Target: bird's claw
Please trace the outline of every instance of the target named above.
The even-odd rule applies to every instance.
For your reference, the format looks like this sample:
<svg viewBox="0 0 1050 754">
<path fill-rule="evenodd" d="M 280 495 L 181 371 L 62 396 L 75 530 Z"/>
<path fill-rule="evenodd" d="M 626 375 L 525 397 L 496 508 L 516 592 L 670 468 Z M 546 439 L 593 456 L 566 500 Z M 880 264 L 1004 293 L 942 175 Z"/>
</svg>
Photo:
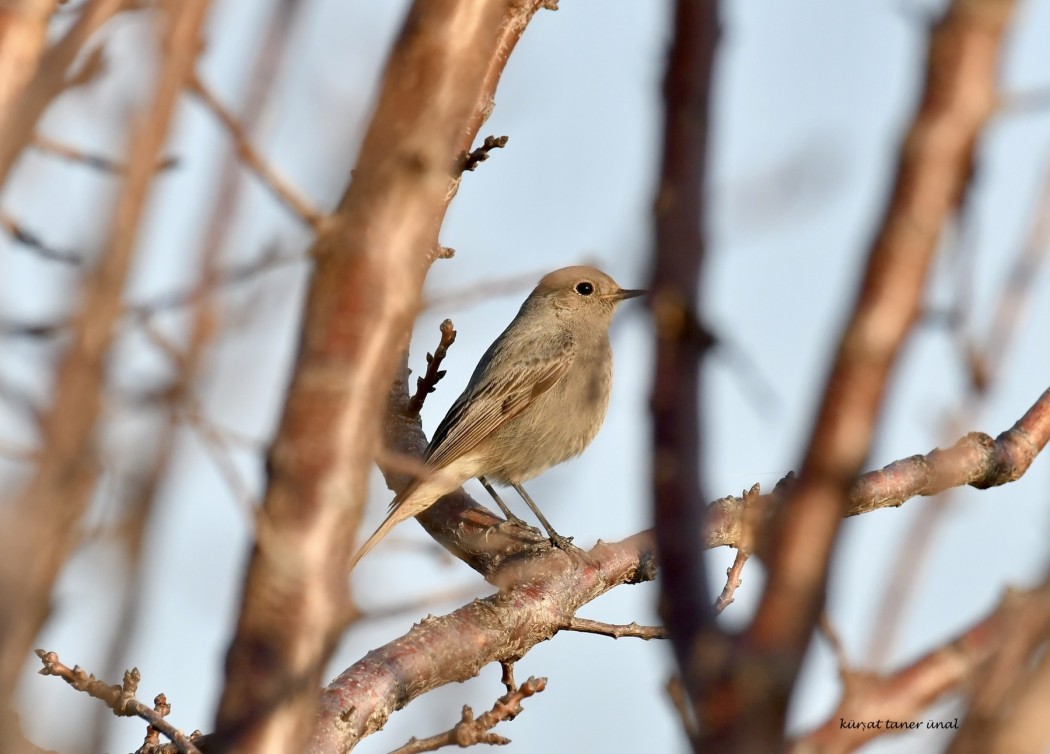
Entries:
<svg viewBox="0 0 1050 754">
<path fill-rule="evenodd" d="M 549 532 L 551 544 L 555 547 L 571 555 L 581 554 L 583 550 L 572 543 L 573 537 L 565 537 L 553 532 Z"/>
</svg>

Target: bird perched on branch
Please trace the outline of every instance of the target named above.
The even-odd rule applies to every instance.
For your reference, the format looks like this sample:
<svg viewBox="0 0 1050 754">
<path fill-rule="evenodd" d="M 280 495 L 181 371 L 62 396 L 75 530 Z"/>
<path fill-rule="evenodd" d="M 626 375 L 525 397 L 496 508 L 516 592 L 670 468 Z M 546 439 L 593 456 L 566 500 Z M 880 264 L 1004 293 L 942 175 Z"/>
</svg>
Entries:
<svg viewBox="0 0 1050 754">
<path fill-rule="evenodd" d="M 528 504 L 556 546 L 569 549 L 571 540 L 556 533 L 521 485 L 546 470 L 581 453 L 591 442 L 603 423 L 609 400 L 612 375 L 612 355 L 607 332 L 618 304 L 645 291 L 621 289 L 611 277 L 592 267 L 572 266 L 546 274 L 525 301 L 514 319 L 483 355 L 463 393 L 455 401 L 433 435 L 424 455 L 425 473 L 394 498 L 387 517 L 351 560 L 351 568 L 400 522 L 421 512 L 471 478 L 478 477 L 509 519 L 517 520 L 492 487 L 493 483 L 512 486 Z"/>
</svg>

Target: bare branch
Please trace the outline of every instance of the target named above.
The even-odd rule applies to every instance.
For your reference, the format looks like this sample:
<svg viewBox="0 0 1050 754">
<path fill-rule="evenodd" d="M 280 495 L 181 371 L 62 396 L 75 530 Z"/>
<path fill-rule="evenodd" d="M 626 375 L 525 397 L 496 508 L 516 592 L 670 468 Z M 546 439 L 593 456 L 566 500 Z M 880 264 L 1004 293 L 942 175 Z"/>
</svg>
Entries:
<svg viewBox="0 0 1050 754">
<path fill-rule="evenodd" d="M 902 152 L 894 192 L 881 227 L 874 240 L 854 312 L 841 339 L 800 474 L 777 518 L 766 559 L 769 577 L 753 623 L 736 644 L 737 652 L 718 653 L 712 666 L 704 669 L 698 706 L 701 719 L 699 747 L 718 751 L 775 750 L 781 745 L 788 700 L 824 600 L 827 565 L 850 490 L 868 452 L 887 378 L 904 339 L 918 316 L 927 273 L 944 222 L 956 206 L 969 177 L 974 143 L 994 108 L 1000 46 L 1015 2 L 978 3 L 955 1 L 931 32 L 925 92 Z M 736 714 L 727 716 L 717 713 L 728 705 Z"/>
<path fill-rule="evenodd" d="M 642 626 L 635 622 L 624 625 L 611 624 L 593 620 L 573 617 L 567 626 L 567 630 L 608 636 L 615 639 L 627 637 L 639 638 L 647 641 L 653 639 L 667 639 L 667 633 L 663 626 Z"/>
<path fill-rule="evenodd" d="M 53 248 L 33 233 L 27 230 L 10 215 L 0 210 L 0 225 L 14 240 L 35 252 L 40 258 L 75 266 L 82 264 L 83 260 L 79 254 L 58 250 Z"/>
<path fill-rule="evenodd" d="M 392 754 L 419 754 L 423 752 L 433 751 L 446 746 L 456 746 L 464 748 L 477 744 L 502 745 L 510 743 L 510 739 L 490 732 L 495 725 L 506 720 L 511 720 L 521 713 L 523 700 L 545 689 L 547 679 L 531 677 L 518 688 L 497 700 L 492 709 L 475 719 L 469 706 L 464 705 L 460 722 L 450 730 L 425 739 L 412 739 L 405 745 L 395 750 Z"/>
<path fill-rule="evenodd" d="M 145 721 L 154 729 L 169 738 L 183 754 L 200 754 L 199 750 L 189 738 L 165 719 L 171 708 L 161 694 L 155 703 L 160 710 L 149 707 L 135 698 L 140 677 L 137 667 L 125 672 L 122 686 L 108 685 L 89 674 L 78 666 L 71 669 L 61 663 L 56 653 L 39 649 L 35 652 L 44 664 L 39 674 L 59 676 L 74 688 L 100 700 L 110 707 L 117 716 L 138 717 Z"/>
<path fill-rule="evenodd" d="M 237 119 L 218 100 L 196 72 L 189 81 L 190 88 L 221 122 L 232 138 L 236 152 L 245 165 L 268 187 L 273 195 L 316 232 L 320 232 L 326 216 L 316 209 L 296 191 L 273 169 L 252 144 Z"/>
<path fill-rule="evenodd" d="M 48 612 L 52 586 L 77 538 L 77 524 L 90 498 L 97 473 L 94 445 L 96 421 L 100 411 L 108 347 L 121 309 L 121 296 L 135 246 L 137 226 L 143 213 L 158 154 L 165 143 L 178 96 L 199 48 L 199 33 L 208 5 L 207 0 L 188 0 L 174 7 L 161 34 L 166 38 L 164 64 L 159 74 L 153 98 L 131 137 L 129 170 L 115 212 L 108 243 L 96 269 L 86 283 L 79 312 L 71 328 L 71 344 L 62 359 L 55 382 L 53 402 L 42 421 L 43 444 L 41 458 L 34 473 L 12 503 L 0 511 L 0 589 L 7 597 L 7 609 L 0 609 L 0 708 L 5 707 L 32 641 Z M 48 54 L 41 69 L 60 65 L 62 72 L 83 41 L 85 18 L 100 22 L 118 8 L 91 2 L 67 36 Z M 3 151 L 12 145 L 9 132 L 0 143 L 0 176 L 7 170 Z M 47 85 L 37 82 L 30 87 L 27 96 Z"/>
<path fill-rule="evenodd" d="M 450 319 L 446 319 L 440 324 L 441 337 L 438 345 L 433 354 L 427 352 L 427 369 L 425 375 L 417 379 L 417 390 L 410 400 L 408 408 L 409 412 L 418 414 L 422 407 L 428 394 L 434 392 L 437 384 L 444 376 L 446 372 L 440 368 L 448 349 L 455 341 L 457 334 Z"/>
<path fill-rule="evenodd" d="M 369 467 L 379 447 L 385 398 L 419 302 L 421 286 L 447 203 L 456 191 L 458 158 L 477 134 L 510 51 L 538 7 L 538 2 L 454 0 L 446 3 L 417 2 L 409 12 L 405 27 L 389 59 L 376 106 L 350 182 L 335 213 L 322 226 L 312 252 L 316 267 L 307 296 L 302 340 L 280 426 L 268 456 L 269 482 L 258 525 L 236 633 L 227 657 L 225 685 L 218 710 L 216 735 L 221 747 L 298 752 L 310 733 L 323 666 L 353 612 L 344 581 L 367 494 Z"/>
<path fill-rule="evenodd" d="M 104 156 L 90 153 L 38 133 L 33 136 L 31 146 L 46 153 L 54 155 L 75 163 L 81 164 L 93 169 L 118 174 L 124 174 L 127 170 L 127 166 L 123 162 Z M 179 160 L 175 157 L 165 157 L 160 159 L 156 168 L 158 172 L 172 169 L 178 166 Z"/>
<path fill-rule="evenodd" d="M 487 136 L 482 145 L 472 151 L 464 157 L 462 171 L 474 171 L 480 163 L 486 161 L 490 156 L 492 150 L 505 147 L 509 140 L 508 136 L 504 135 L 499 137 Z"/>
<path fill-rule="evenodd" d="M 720 33 L 718 1 L 714 0 L 676 0 L 674 14 L 674 28 L 663 85 L 664 113 L 661 176 L 654 205 L 655 253 L 650 298 L 656 337 L 654 388 L 651 400 L 653 431 L 653 458 L 652 481 L 657 547 L 662 568 L 660 614 L 668 630 L 688 696 L 696 695 L 698 673 L 690 666 L 700 654 L 692 649 L 702 633 L 709 636 L 712 653 L 717 654 L 714 610 L 705 596 L 707 588 L 705 559 L 692 538 L 692 533 L 703 529 L 702 481 L 698 463 L 703 454 L 700 426 L 701 363 L 712 340 L 700 322 L 699 296 L 705 246 L 703 237 L 710 93 L 715 54 Z"/>
<path fill-rule="evenodd" d="M 618 585 L 651 580 L 655 575 L 651 537 L 646 532 L 614 544 L 600 543 L 577 562 L 556 549 L 531 559 L 506 562 L 493 579 L 507 586 L 499 593 L 470 603 L 445 616 L 429 618 L 415 625 L 407 634 L 371 652 L 341 674 L 324 691 L 310 752 L 314 754 L 332 754 L 352 749 L 360 739 L 381 728 L 392 713 L 431 689 L 472 678 L 489 662 L 513 662 L 541 641 L 545 641 L 567 626 L 579 608 Z"/>
<path fill-rule="evenodd" d="M 1048 388 L 1013 426 L 994 439 L 983 433 L 973 432 L 964 436 L 951 448 L 934 450 L 925 455 L 917 455 L 896 461 L 879 470 L 868 472 L 856 479 L 848 494 L 844 516 L 853 516 L 888 507 L 897 507 L 913 497 L 935 495 L 949 488 L 968 485 L 982 490 L 1014 481 L 1024 474 L 1034 459 L 1050 440 L 1050 388 Z M 746 542 L 744 497 L 729 496 L 709 503 L 704 539 L 704 547 L 732 546 L 737 548 Z M 760 522 L 765 522 L 778 510 L 795 480 L 790 475 L 769 494 L 756 497 L 752 502 Z M 761 553 L 763 548 L 760 542 L 757 550 Z"/>
<path fill-rule="evenodd" d="M 983 685 L 975 681 L 975 676 L 982 667 L 1001 669 L 1000 677 L 1014 679 L 1027 660 L 1028 652 L 1013 652 L 1014 662 L 1005 661 L 1004 652 L 1014 634 L 1026 635 L 1025 646 L 1031 650 L 1032 640 L 1043 635 L 1050 626 L 1050 585 L 1046 583 L 1027 593 L 1008 593 L 996 610 L 952 641 L 930 652 L 907 666 L 885 676 L 851 670 L 845 673 L 843 695 L 836 710 L 823 725 L 794 743 L 790 750 L 799 754 L 815 752 L 844 754 L 888 732 L 885 724 L 875 725 L 880 721 L 892 720 L 898 722 L 915 720 L 929 706 L 947 694 L 972 688 L 981 689 Z M 965 738 L 965 725 L 956 740 Z M 992 751 L 985 745 L 976 751 Z"/>
</svg>

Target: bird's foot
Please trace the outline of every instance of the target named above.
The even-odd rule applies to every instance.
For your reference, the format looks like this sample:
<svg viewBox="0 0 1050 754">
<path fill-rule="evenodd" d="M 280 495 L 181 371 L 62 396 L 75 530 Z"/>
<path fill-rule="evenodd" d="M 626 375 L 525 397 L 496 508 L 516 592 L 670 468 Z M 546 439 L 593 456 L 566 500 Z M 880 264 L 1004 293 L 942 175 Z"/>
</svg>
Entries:
<svg viewBox="0 0 1050 754">
<path fill-rule="evenodd" d="M 565 537 L 549 530 L 550 543 L 555 547 L 565 552 L 571 556 L 581 554 L 585 551 L 571 543 L 574 537 Z"/>
<path fill-rule="evenodd" d="M 496 525 L 496 529 L 502 532 L 513 535 L 524 533 L 537 537 L 543 536 L 538 528 L 530 525 L 521 519 L 515 516 L 511 516 L 507 520 L 503 521 Z"/>
</svg>

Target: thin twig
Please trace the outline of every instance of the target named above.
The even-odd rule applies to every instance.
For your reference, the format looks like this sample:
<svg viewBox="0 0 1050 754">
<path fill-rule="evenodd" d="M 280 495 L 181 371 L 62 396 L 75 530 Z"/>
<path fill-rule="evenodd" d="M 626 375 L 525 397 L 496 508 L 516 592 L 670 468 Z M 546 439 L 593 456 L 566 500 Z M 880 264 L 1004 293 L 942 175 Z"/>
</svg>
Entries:
<svg viewBox="0 0 1050 754">
<path fill-rule="evenodd" d="M 503 745 L 510 743 L 509 739 L 491 732 L 491 728 L 502 721 L 514 719 L 522 710 L 521 704 L 523 700 L 545 689 L 547 679 L 531 677 L 516 690 L 500 697 L 491 709 L 475 719 L 471 707 L 464 705 L 460 722 L 448 731 L 423 739 L 412 739 L 405 745 L 395 750 L 392 754 L 418 754 L 435 750 L 447 746 L 456 746 L 463 748 L 476 744 Z"/>
<path fill-rule="evenodd" d="M 743 568 L 750 555 L 749 551 L 738 548 L 734 562 L 727 570 L 727 582 L 719 596 L 716 600 L 714 606 L 714 610 L 716 614 L 721 614 L 729 605 L 733 603 L 735 591 L 740 586 L 742 581 L 741 576 Z"/>
<path fill-rule="evenodd" d="M 101 155 L 88 152 L 43 135 L 36 132 L 30 145 L 43 152 L 101 171 L 122 174 L 127 171 L 127 165 L 120 161 Z M 157 172 L 173 169 L 179 165 L 179 158 L 172 156 L 161 158 L 156 167 Z"/>
<path fill-rule="evenodd" d="M 27 230 L 10 215 L 6 212 L 0 210 L 0 227 L 10 235 L 12 239 L 36 253 L 40 258 L 75 266 L 82 264 L 83 260 L 80 255 L 70 252 L 55 249 L 42 240 L 35 234 Z"/>
<path fill-rule="evenodd" d="M 696 738 L 698 731 L 697 722 L 680 676 L 676 674 L 670 677 L 666 685 L 666 690 L 669 697 L 678 714 L 680 721 L 687 736 L 691 741 Z"/>
<path fill-rule="evenodd" d="M 848 659 L 844 647 L 839 636 L 831 624 L 826 612 L 822 612 L 818 621 L 818 626 L 828 642 L 839 666 L 840 672 L 844 672 L 849 666 Z"/>
<path fill-rule="evenodd" d="M 212 112 L 220 121 L 230 134 L 237 152 L 243 162 L 270 190 L 273 195 L 290 209 L 306 224 L 316 232 L 320 232 L 326 216 L 319 211 L 295 190 L 268 163 L 253 145 L 239 122 L 206 85 L 198 74 L 194 72 L 189 81 L 188 87 Z"/>
<path fill-rule="evenodd" d="M 423 610 L 451 602 L 457 602 L 474 597 L 479 592 L 476 585 L 453 588 L 421 595 L 421 597 L 410 599 L 387 606 L 357 611 L 356 617 L 362 621 L 373 620 L 382 620 L 403 615 L 417 615 Z"/>
<path fill-rule="evenodd" d="M 41 675 L 59 676 L 74 688 L 102 701 L 110 707 L 117 716 L 139 717 L 171 740 L 183 754 L 200 754 L 199 750 L 189 738 L 165 719 L 165 714 L 147 706 L 135 698 L 140 676 L 137 667 L 125 672 L 122 686 L 108 685 L 89 674 L 78 666 L 71 669 L 60 662 L 57 653 L 38 649 L 34 651 L 42 662 Z M 157 704 L 170 710 L 166 702 Z"/>
<path fill-rule="evenodd" d="M 438 345 L 433 354 L 428 352 L 426 358 L 428 366 L 425 374 L 417 379 L 417 390 L 409 402 L 408 411 L 414 414 L 418 414 L 424 403 L 427 395 L 435 391 L 437 383 L 445 376 L 446 371 L 439 369 L 449 348 L 455 341 L 457 333 L 450 319 L 445 319 L 440 326 L 441 337 Z"/>
<path fill-rule="evenodd" d="M 130 305 L 127 311 L 128 316 L 148 317 L 162 312 L 180 308 L 194 303 L 201 297 L 219 288 L 246 282 L 257 276 L 287 265 L 303 263 L 309 260 L 301 253 L 282 254 L 275 248 L 270 248 L 257 258 L 238 264 L 217 272 L 207 281 L 203 281 L 189 289 L 179 290 L 161 294 L 151 299 Z"/>
<path fill-rule="evenodd" d="M 462 169 L 464 171 L 474 171 L 480 163 L 486 161 L 490 156 L 492 150 L 505 147 L 510 137 L 505 135 L 499 137 L 491 136 L 487 136 L 484 140 L 483 144 L 475 149 L 465 156 Z"/>
<path fill-rule="evenodd" d="M 501 661 L 501 682 L 506 689 L 508 694 L 513 693 L 517 686 L 514 677 L 514 663 L 511 661 Z"/>
<path fill-rule="evenodd" d="M 203 296 L 222 287 L 236 285 L 286 265 L 302 263 L 308 260 L 302 254 L 296 253 L 282 255 L 275 250 L 269 250 L 258 258 L 231 267 L 215 274 L 208 280 L 203 280 L 190 288 L 160 294 L 150 299 L 129 305 L 123 315 L 131 317 L 146 318 L 165 312 L 192 305 Z M 70 321 L 67 317 L 49 322 L 29 323 L 12 321 L 0 322 L 0 336 L 43 339 L 56 337 L 69 327 Z"/>
<path fill-rule="evenodd" d="M 257 505 L 257 497 L 251 491 L 250 485 L 243 477 L 232 458 L 226 439 L 200 411 L 189 413 L 184 412 L 179 415 L 185 419 L 187 424 L 196 431 L 208 456 L 213 462 L 240 508 L 250 517 L 254 515 Z"/>
<path fill-rule="evenodd" d="M 608 636 L 615 639 L 630 637 L 646 640 L 667 638 L 667 630 L 661 626 L 643 626 L 635 622 L 628 624 L 611 624 L 594 620 L 573 617 L 565 629 L 573 631 Z"/>
</svg>

